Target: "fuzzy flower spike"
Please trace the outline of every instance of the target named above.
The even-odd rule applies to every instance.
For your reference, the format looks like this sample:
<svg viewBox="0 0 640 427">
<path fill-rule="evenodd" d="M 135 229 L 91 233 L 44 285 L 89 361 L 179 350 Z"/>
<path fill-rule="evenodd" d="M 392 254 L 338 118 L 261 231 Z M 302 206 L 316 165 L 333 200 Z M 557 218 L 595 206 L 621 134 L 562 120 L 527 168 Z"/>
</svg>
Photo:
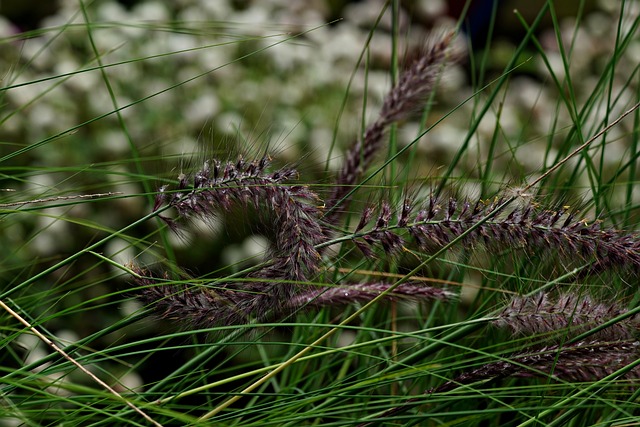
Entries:
<svg viewBox="0 0 640 427">
<path fill-rule="evenodd" d="M 384 142 L 384 134 L 388 127 L 395 122 L 406 119 L 424 102 L 433 91 L 439 76 L 442 72 L 446 63 L 457 60 L 460 55 L 453 47 L 454 33 L 450 32 L 439 38 L 434 38 L 427 45 L 422 55 L 412 63 L 400 76 L 398 82 L 384 98 L 383 105 L 376 121 L 367 127 L 362 138 L 355 141 L 346 154 L 344 164 L 338 175 L 334 188 L 326 203 L 327 213 L 325 218 L 327 222 L 334 224 L 339 220 L 349 199 L 352 187 L 356 184 L 382 147 Z"/>
<path fill-rule="evenodd" d="M 181 174 L 176 191 L 166 186 L 160 188 L 153 210 L 167 205 L 176 209 L 178 220 L 161 216 L 173 230 L 179 230 L 179 221 L 194 218 L 208 219 L 234 208 L 254 208 L 276 233 L 269 262 L 245 282 L 217 283 L 215 287 L 176 286 L 164 284 L 144 269 L 133 266 L 139 278 L 134 279 L 141 288 L 140 299 L 156 308 L 163 317 L 179 319 L 193 327 L 206 327 L 244 323 L 254 320 L 279 319 L 299 309 L 368 301 L 390 288 L 391 283 L 347 283 L 325 288 L 308 286 L 320 269 L 322 258 L 317 247 L 331 239 L 330 225 L 335 226 L 342 215 L 336 205 L 345 201 L 350 187 L 357 181 L 383 144 L 383 133 L 392 123 L 408 116 L 430 93 L 447 57 L 453 34 L 448 34 L 425 50 L 425 54 L 408 68 L 386 97 L 378 119 L 369 127 L 362 140 L 356 142 L 347 154 L 346 162 L 333 187 L 333 191 L 323 210 L 319 196 L 307 186 L 289 182 L 298 175 L 294 169 L 285 168 L 270 172 L 270 159 L 265 157 L 249 162 L 242 159 L 235 162 L 209 161 L 191 178 Z M 396 287 L 388 297 L 415 300 L 452 298 L 454 294 L 440 289 L 427 287 L 414 283 L 406 283 Z"/>
</svg>

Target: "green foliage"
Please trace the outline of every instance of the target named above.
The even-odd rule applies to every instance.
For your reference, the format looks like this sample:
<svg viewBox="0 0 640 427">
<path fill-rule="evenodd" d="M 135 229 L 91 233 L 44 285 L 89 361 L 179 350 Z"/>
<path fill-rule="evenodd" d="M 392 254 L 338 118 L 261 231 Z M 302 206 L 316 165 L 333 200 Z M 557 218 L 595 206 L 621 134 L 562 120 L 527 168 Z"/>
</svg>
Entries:
<svg viewBox="0 0 640 427">
<path fill-rule="evenodd" d="M 310 6 L 307 13 L 285 2 L 260 2 L 246 7 L 230 2 L 141 2 L 128 10 L 111 1 L 65 2 L 38 30 L 19 32 L 3 20 L 0 50 L 3 81 L 0 90 L 0 251 L 3 267 L 0 271 L 0 426 L 88 426 L 161 425 L 399 425 L 617 425 L 636 422 L 638 391 L 637 313 L 638 197 L 636 177 L 640 112 L 616 121 L 640 101 L 637 47 L 639 17 L 636 3 L 622 1 L 599 9 L 582 2 L 562 16 L 554 1 L 510 18 L 519 36 L 499 35 L 500 21 L 491 22 L 487 35 L 466 40 L 468 59 L 444 72 L 437 90 L 411 120 L 404 116 L 385 133 L 380 153 L 358 182 L 347 182 L 351 200 L 345 223 L 333 222 L 329 241 L 308 238 L 323 263 L 286 281 L 314 292 L 351 283 L 385 283 L 398 291 L 396 300 L 360 298 L 350 306 L 340 292 L 326 306 L 247 321 L 193 323 L 171 312 L 162 319 L 136 297 L 144 286 L 215 289 L 222 283 L 244 283 L 269 262 L 269 249 L 280 237 L 256 206 L 217 213 L 205 223 L 189 223 L 177 236 L 160 216 L 175 217 L 184 200 L 153 210 L 163 186 L 175 194 L 206 159 L 251 160 L 273 155 L 274 170 L 298 170 L 300 187 L 290 196 L 313 205 L 312 215 L 336 204 L 334 182 L 348 148 L 385 107 L 384 96 L 403 74 L 403 60 L 419 53 L 427 21 L 440 23 L 440 15 L 404 9 L 395 1 L 367 16 L 359 6 Z M 443 289 L 459 298 L 419 301 L 400 298 L 417 284 Z M 443 214 L 430 229 L 418 229 L 419 208 L 435 200 Z M 440 236 L 428 245 L 410 245 L 413 232 Z M 168 273 L 152 283 L 136 265 Z M 532 226 L 519 235 L 504 231 L 517 220 Z M 464 214 L 464 200 L 482 207 L 476 215 Z M 404 216 L 401 202 L 409 195 L 415 208 Z M 344 22 L 325 24 L 335 13 L 345 13 Z M 391 218 L 411 225 L 398 231 Z M 370 219 L 357 226 L 371 205 Z M 448 208 L 449 195 L 459 202 Z M 493 19 L 506 19 L 494 9 Z"/>
</svg>

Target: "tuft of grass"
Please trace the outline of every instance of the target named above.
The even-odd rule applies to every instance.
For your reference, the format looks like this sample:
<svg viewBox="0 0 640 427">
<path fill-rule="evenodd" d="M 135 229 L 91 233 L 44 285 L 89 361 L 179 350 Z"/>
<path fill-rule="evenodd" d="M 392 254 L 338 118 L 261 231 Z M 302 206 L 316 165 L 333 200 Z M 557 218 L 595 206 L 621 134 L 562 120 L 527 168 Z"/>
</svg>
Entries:
<svg viewBox="0 0 640 427">
<path fill-rule="evenodd" d="M 637 180 L 640 91 L 634 49 L 640 18 L 635 2 L 596 6 L 580 1 L 570 12 L 551 0 L 537 10 L 522 9 L 507 17 L 496 4 L 485 34 L 466 35 L 462 30 L 475 14 L 462 15 L 454 32 L 428 29 L 420 23 L 451 24 L 442 14 L 390 1 L 371 14 L 371 5 L 308 7 L 262 2 L 243 8 L 232 2 L 139 2 L 127 9 L 111 0 L 62 4 L 37 30 L 23 31 L 3 20 L 0 148 L 2 285 L 0 289 L 0 425 L 275 425 L 566 425 L 615 425 L 633 422 L 638 405 L 637 269 L 639 261 Z M 508 23 L 518 30 L 501 33 Z"/>
</svg>

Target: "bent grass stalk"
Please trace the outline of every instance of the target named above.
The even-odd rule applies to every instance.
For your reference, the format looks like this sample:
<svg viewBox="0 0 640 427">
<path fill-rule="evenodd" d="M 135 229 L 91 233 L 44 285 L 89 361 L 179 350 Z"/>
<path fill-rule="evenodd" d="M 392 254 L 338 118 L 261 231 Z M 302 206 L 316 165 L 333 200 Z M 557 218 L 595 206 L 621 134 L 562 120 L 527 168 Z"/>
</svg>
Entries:
<svg viewBox="0 0 640 427">
<path fill-rule="evenodd" d="M 320 254 L 316 250 L 332 242 L 323 242 L 331 233 L 322 225 L 320 212 L 313 205 L 317 196 L 305 186 L 284 186 L 282 182 L 295 175 L 296 171 L 283 169 L 267 175 L 268 158 L 247 163 L 241 159 L 236 163 L 207 162 L 194 178 L 193 190 L 189 190 L 186 177 L 180 177 L 177 193 L 167 193 L 165 186 L 161 189 L 153 211 L 164 205 L 175 207 L 181 217 L 214 215 L 213 209 L 220 207 L 226 211 L 232 203 L 251 204 L 258 210 L 266 200 L 267 208 L 276 219 L 277 241 L 274 261 L 257 276 L 281 281 L 268 286 L 269 281 L 238 289 L 228 288 L 232 293 L 226 296 L 215 291 L 181 291 L 174 288 L 158 289 L 151 278 L 143 279 L 139 282 L 145 289 L 144 299 L 148 302 L 158 302 L 165 311 L 164 316 L 179 316 L 183 313 L 197 325 L 210 326 L 223 322 L 243 323 L 255 315 L 259 321 L 266 315 L 279 315 L 285 306 L 294 309 L 302 306 L 355 302 L 359 291 L 368 286 L 379 294 L 368 299 L 361 308 L 270 372 L 203 416 L 201 421 L 213 417 L 293 364 L 344 326 L 366 311 L 371 305 L 392 294 L 427 265 L 459 242 L 486 226 L 516 199 L 561 167 L 639 107 L 639 103 L 621 115 L 517 193 L 486 207 L 475 206 L 467 224 L 458 228 L 449 228 L 458 205 L 453 199 L 445 210 L 444 223 L 448 229 L 435 241 L 442 246 L 406 275 L 393 283 L 376 288 L 363 284 L 353 287 L 351 295 L 346 292 L 336 299 L 336 291 L 329 288 L 304 295 L 286 283 L 292 281 L 307 282 L 308 276 L 319 269 Z M 452 36 L 447 35 L 429 51 L 424 60 L 419 60 L 400 77 L 399 82 L 387 95 L 379 117 L 365 132 L 362 141 L 356 140 L 338 177 L 323 218 L 329 224 L 334 224 L 342 213 L 336 207 L 348 201 L 356 189 L 350 189 L 380 149 L 383 133 L 390 124 L 404 117 L 432 88 L 433 82 L 447 56 L 446 51 Z M 367 257 L 370 253 L 364 244 L 358 244 L 357 238 L 362 238 L 369 244 L 379 241 L 387 253 L 394 253 L 403 243 L 390 226 L 392 211 L 388 203 L 384 201 L 372 231 L 361 232 L 373 218 L 373 209 L 366 209 L 351 238 Z M 399 215 L 397 228 L 413 230 L 410 215 L 413 203 L 406 200 Z M 563 222 L 570 245 L 597 246 L 591 243 L 582 243 L 577 234 L 572 235 L 573 226 L 570 217 Z M 433 219 L 436 201 L 430 200 L 428 211 L 421 211 L 415 219 L 416 227 L 425 227 L 425 220 Z M 563 212 L 551 212 L 531 220 L 551 227 L 562 218 Z M 507 219 L 514 218 L 516 222 L 529 221 L 529 210 L 522 213 L 513 212 Z M 431 234 L 427 229 L 420 228 L 412 232 L 418 242 Z M 613 246 L 605 251 L 614 256 L 624 256 L 625 251 Z M 171 219 L 161 216 L 173 229 L 177 227 Z M 145 272 L 133 266 L 138 278 Z M 465 205 L 460 216 L 464 216 L 471 208 Z M 602 236 L 615 236 L 614 232 L 608 230 Z M 594 229 L 589 232 L 596 238 L 600 234 Z M 261 307 L 270 306 L 271 314 Z M 219 289 L 224 293 L 228 284 Z"/>
</svg>

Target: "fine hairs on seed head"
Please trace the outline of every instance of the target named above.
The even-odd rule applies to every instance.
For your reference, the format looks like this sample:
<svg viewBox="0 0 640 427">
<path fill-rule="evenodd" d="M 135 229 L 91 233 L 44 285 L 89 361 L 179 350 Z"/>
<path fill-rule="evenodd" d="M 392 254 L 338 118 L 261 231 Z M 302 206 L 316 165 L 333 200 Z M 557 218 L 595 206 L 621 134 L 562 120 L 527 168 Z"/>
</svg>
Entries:
<svg viewBox="0 0 640 427">
<path fill-rule="evenodd" d="M 309 186 L 292 182 L 299 174 L 292 166 L 272 170 L 270 157 L 266 155 L 250 160 L 240 157 L 234 160 L 206 159 L 201 169 L 190 175 L 180 173 L 175 191 L 166 186 L 160 188 L 154 204 L 155 211 L 167 205 L 175 209 L 178 218 L 160 217 L 174 230 L 179 231 L 181 221 L 197 218 L 209 218 L 237 208 L 251 208 L 260 213 L 260 218 L 273 228 L 274 238 L 267 265 L 249 275 L 247 282 L 218 283 L 214 286 L 205 288 L 199 286 L 179 287 L 158 283 L 152 274 L 139 267 L 134 267 L 142 279 L 136 280 L 142 287 L 140 298 L 156 307 L 163 317 L 187 319 L 192 326 L 208 327 L 220 324 L 234 324 L 282 317 L 299 309 L 338 304 L 346 304 L 370 300 L 391 287 L 393 283 L 347 283 L 325 288 L 308 286 L 322 267 L 323 258 L 321 246 L 334 237 L 336 227 L 346 215 L 352 189 L 383 147 L 383 136 L 390 125 L 409 116 L 433 90 L 446 62 L 454 59 L 452 52 L 453 33 L 449 32 L 433 39 L 422 55 L 409 65 L 385 98 L 379 116 L 367 129 L 361 139 L 356 139 L 346 154 L 346 160 L 325 200 Z M 394 233 L 383 229 L 390 225 L 392 209 L 387 203 L 376 223 L 376 229 L 363 238 L 370 244 L 380 243 L 387 251 L 396 251 L 401 238 Z M 415 299 L 450 298 L 455 294 L 441 289 L 429 289 L 409 282 L 396 287 L 387 297 Z"/>
</svg>

